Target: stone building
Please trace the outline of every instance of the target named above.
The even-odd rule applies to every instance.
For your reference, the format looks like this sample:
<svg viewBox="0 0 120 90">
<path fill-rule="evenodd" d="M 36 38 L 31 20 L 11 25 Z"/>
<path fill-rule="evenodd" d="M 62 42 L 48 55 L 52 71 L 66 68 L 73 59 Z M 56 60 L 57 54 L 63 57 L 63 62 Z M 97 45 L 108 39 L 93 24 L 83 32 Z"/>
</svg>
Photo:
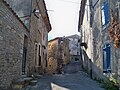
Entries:
<svg viewBox="0 0 120 90">
<path fill-rule="evenodd" d="M 44 0 L 37 1 L 31 0 L 0 0 L 0 88 L 5 88 L 9 87 L 12 82 L 19 78 L 23 75 L 31 75 L 35 73 L 41 74 L 45 73 L 47 66 L 47 60 L 48 54 L 47 49 L 48 39 L 47 39 L 49 31 L 51 30 L 51 26 L 50 24 L 48 15 L 46 11 L 46 8 Z"/>
<path fill-rule="evenodd" d="M 53 39 L 48 42 L 48 72 L 49 74 L 56 73 L 61 73 L 61 70 L 63 66 L 64 65 L 68 63 L 69 63 L 70 58 L 69 57 L 69 40 L 64 37 L 58 37 L 54 39 Z"/>
<path fill-rule="evenodd" d="M 83 64 L 84 68 L 88 70 L 88 72 L 92 77 L 103 78 L 105 77 L 103 76 L 109 76 L 109 78 L 114 78 L 118 82 L 120 83 L 119 75 L 120 71 L 119 68 L 120 54 L 119 50 L 120 52 L 120 1 L 118 0 L 81 0 L 81 5 L 80 9 L 78 30 L 81 34 L 82 38 L 81 48 L 82 46 L 82 54 Z"/>
<path fill-rule="evenodd" d="M 44 0 L 41 0 L 38 2 L 32 0 L 32 11 L 35 12 L 31 14 L 30 27 L 30 38 L 31 42 L 29 54 L 30 54 L 29 58 L 30 62 L 30 68 L 29 66 L 30 71 L 33 71 L 30 73 L 34 72 L 42 74 L 46 72 L 47 65 L 48 55 L 48 47 L 47 49 L 48 43 L 48 34 L 51 29 L 51 26 L 49 21 L 48 14 L 47 14 Z"/>
<path fill-rule="evenodd" d="M 0 87 L 5 87 L 9 86 L 11 82 L 13 79 L 17 79 L 21 74 L 22 76 L 22 68 L 23 52 L 23 47 L 24 49 L 26 51 L 27 51 L 29 43 L 29 32 L 30 32 L 19 18 L 9 6 L 5 1 L 1 0 L 0 1 Z M 26 55 L 28 53 L 24 52 L 25 57 Z"/>
<path fill-rule="evenodd" d="M 9 0 L 5 0 L 10 4 L 10 6 L 16 13 L 21 20 L 30 31 L 30 42 L 31 40 L 30 45 L 31 43 L 29 51 L 30 50 L 32 50 L 27 52 L 31 55 L 30 56 L 29 58 L 31 65 L 28 65 L 31 67 L 27 67 L 31 70 L 28 70 L 33 72 L 33 71 L 41 73 L 44 73 L 47 65 L 47 51 L 48 33 L 51 29 L 51 25 L 50 25 L 48 16 L 46 10 L 46 8 L 44 0 L 32 1 L 34 0 L 11 0 L 13 1 Z M 34 57 L 34 61 L 33 59 Z"/>
<path fill-rule="evenodd" d="M 80 60 L 81 59 L 80 54 L 80 49 L 81 51 L 80 44 L 80 36 L 76 34 L 75 35 L 67 36 L 66 38 L 70 39 L 69 40 L 69 44 L 70 56 L 70 60 Z"/>
</svg>

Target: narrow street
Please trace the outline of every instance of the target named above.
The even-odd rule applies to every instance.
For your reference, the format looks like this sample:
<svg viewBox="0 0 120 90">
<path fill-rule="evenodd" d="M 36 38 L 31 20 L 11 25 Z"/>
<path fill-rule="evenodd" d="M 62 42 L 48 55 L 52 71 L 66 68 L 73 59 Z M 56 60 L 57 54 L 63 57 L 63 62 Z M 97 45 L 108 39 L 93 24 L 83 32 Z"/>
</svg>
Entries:
<svg viewBox="0 0 120 90">
<path fill-rule="evenodd" d="M 80 67 L 80 62 L 78 61 L 72 61 L 71 63 L 65 66 L 63 70 L 64 70 L 64 74 L 57 74 L 49 76 L 41 76 L 41 78 L 39 78 L 37 84 L 33 86 L 29 86 L 22 90 L 103 90 L 105 89 L 101 88 L 100 84 L 95 81 L 91 79 L 90 78 L 85 72 L 84 73 Z"/>
<path fill-rule="evenodd" d="M 0 0 L 0 90 L 106 90 L 120 90 L 120 0 Z M 88 76 L 87 71 L 89 74 Z"/>
</svg>

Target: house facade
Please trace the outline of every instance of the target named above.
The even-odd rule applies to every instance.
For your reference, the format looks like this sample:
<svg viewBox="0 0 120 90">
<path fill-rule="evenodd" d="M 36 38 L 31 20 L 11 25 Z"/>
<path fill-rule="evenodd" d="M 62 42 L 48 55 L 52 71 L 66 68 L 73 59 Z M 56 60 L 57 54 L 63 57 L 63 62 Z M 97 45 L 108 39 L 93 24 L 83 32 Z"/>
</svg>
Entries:
<svg viewBox="0 0 120 90">
<path fill-rule="evenodd" d="M 119 66 L 120 52 L 119 54 L 120 48 L 120 37 L 119 39 L 120 33 L 119 34 L 120 30 L 120 4 L 119 0 L 113 1 L 115 0 L 81 0 L 80 14 L 79 19 L 78 31 L 81 33 L 82 39 L 81 45 L 82 49 L 82 54 L 83 64 L 84 68 L 88 70 L 88 73 L 92 76 L 90 77 L 101 78 L 107 77 L 111 78 L 111 77 L 115 79 L 118 83 L 120 83 L 119 74 Z"/>
<path fill-rule="evenodd" d="M 48 56 L 48 73 L 50 74 L 57 73 L 61 73 L 61 70 L 63 66 L 64 65 L 68 63 L 69 63 L 70 58 L 69 57 L 69 40 L 64 37 L 59 37 L 54 39 L 53 39 L 48 42 L 48 53 L 49 51 Z"/>
<path fill-rule="evenodd" d="M 39 2 L 33 1 L 32 2 L 33 6 L 32 4 L 32 11 L 35 12 L 31 14 L 30 27 L 30 37 L 31 43 L 29 51 L 30 57 L 29 56 L 30 64 L 30 68 L 29 66 L 30 71 L 41 74 L 44 74 L 46 72 L 48 56 L 48 34 L 51 29 L 51 26 L 49 20 L 47 12 L 46 14 L 46 9 L 44 0 L 40 0 Z"/>
<path fill-rule="evenodd" d="M 47 50 L 48 39 L 47 39 L 49 31 L 51 30 L 51 26 L 50 24 L 48 15 L 46 11 L 46 8 L 44 0 L 37 1 L 29 0 L 17 0 L 19 1 L 11 0 L 1 0 L 0 3 L 0 48 L 0 89 L 3 88 L 8 88 L 11 84 L 11 83 L 19 78 L 24 75 L 29 76 L 35 73 L 39 74 L 43 74 L 46 72 L 47 64 L 48 51 Z"/>
<path fill-rule="evenodd" d="M 80 36 L 76 34 L 75 35 L 67 36 L 66 38 L 70 39 L 69 40 L 69 46 L 70 56 L 70 60 L 80 60 L 81 59 L 80 54 L 81 56 L 80 52 L 81 54 L 80 50 L 81 52 L 80 43 Z"/>
<path fill-rule="evenodd" d="M 27 51 L 29 44 L 29 31 L 19 18 L 9 6 L 5 1 L 1 0 L 0 3 L 0 13 L 1 11 L 0 18 L 0 39 L 1 37 L 0 41 L 1 45 L 0 43 L 0 87 L 5 87 L 9 86 L 13 79 L 17 79 L 21 74 L 22 76 L 22 68 L 23 52 L 23 47 L 25 51 Z M 24 51 L 24 56 L 27 56 L 27 53 L 25 52 Z M 27 57 L 25 58 L 28 59 Z M 27 67 L 27 64 L 26 65 Z"/>
</svg>

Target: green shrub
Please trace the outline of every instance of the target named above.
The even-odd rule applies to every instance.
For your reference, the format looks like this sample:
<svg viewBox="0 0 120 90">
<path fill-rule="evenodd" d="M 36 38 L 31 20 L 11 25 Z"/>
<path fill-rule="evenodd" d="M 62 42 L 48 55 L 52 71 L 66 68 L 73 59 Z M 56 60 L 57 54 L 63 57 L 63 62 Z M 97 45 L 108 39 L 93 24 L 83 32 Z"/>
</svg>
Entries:
<svg viewBox="0 0 120 90">
<path fill-rule="evenodd" d="M 94 80 L 95 80 L 100 83 L 101 83 L 103 88 L 105 88 L 105 90 L 119 90 L 119 88 L 117 84 L 113 81 L 105 80 L 98 78 L 94 78 Z"/>
<path fill-rule="evenodd" d="M 113 81 L 104 81 L 102 84 L 103 88 L 105 88 L 107 90 L 119 90 L 118 86 L 116 85 L 115 84 Z"/>
</svg>

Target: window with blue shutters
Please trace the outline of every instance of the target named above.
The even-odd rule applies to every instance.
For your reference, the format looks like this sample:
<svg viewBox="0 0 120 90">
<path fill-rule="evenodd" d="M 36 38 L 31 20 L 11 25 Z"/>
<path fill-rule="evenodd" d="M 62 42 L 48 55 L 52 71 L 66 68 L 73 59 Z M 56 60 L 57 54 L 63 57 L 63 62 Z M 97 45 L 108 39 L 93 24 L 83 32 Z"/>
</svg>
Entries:
<svg viewBox="0 0 120 90">
<path fill-rule="evenodd" d="M 103 28 L 104 27 L 108 26 L 110 20 L 108 19 L 110 19 L 109 16 L 109 7 L 108 0 L 105 0 L 105 1 L 101 7 L 101 14 L 102 16 L 101 17 L 102 21 L 101 19 L 102 23 Z"/>
<path fill-rule="evenodd" d="M 106 73 L 110 73 L 111 71 L 111 63 L 110 65 L 111 59 L 110 48 L 110 44 L 108 43 L 104 45 L 103 50 L 103 72 Z"/>
</svg>

